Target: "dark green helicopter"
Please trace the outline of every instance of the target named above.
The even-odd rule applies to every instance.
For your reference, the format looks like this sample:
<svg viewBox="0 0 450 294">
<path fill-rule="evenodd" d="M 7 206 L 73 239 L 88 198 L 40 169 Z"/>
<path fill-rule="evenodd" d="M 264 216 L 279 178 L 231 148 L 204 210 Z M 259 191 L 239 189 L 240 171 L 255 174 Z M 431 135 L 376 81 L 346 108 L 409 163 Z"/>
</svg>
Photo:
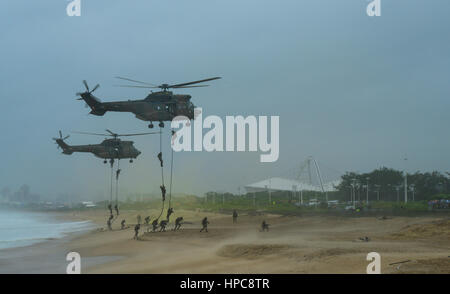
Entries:
<svg viewBox="0 0 450 294">
<path fill-rule="evenodd" d="M 115 159 L 130 159 L 130 163 L 142 153 L 133 146 L 134 141 L 122 141 L 117 137 L 128 136 L 133 136 L 153 134 L 159 133 L 159 132 L 128 134 L 118 134 L 114 133 L 109 130 L 105 130 L 110 134 L 104 134 L 81 132 L 75 132 L 73 133 L 103 136 L 110 136 L 114 138 L 110 139 L 105 139 L 100 144 L 78 145 L 69 145 L 63 141 L 70 137 L 69 135 L 63 138 L 61 131 L 59 131 L 59 138 L 53 138 L 58 146 L 58 148 L 62 148 L 64 154 L 70 155 L 74 152 L 82 152 L 93 153 L 96 157 L 103 158 L 105 164 L 109 158 L 111 165 Z"/>
<path fill-rule="evenodd" d="M 90 114 L 102 116 L 108 111 L 119 112 L 131 112 L 139 119 L 150 122 L 149 128 L 153 128 L 153 121 L 159 121 L 159 127 L 164 127 L 164 121 L 171 121 L 177 116 L 184 116 L 191 120 L 196 118 L 199 113 L 194 113 L 195 105 L 190 101 L 191 95 L 174 94 L 167 89 L 175 89 L 201 87 L 205 87 L 209 85 L 193 85 L 200 83 L 220 79 L 220 77 L 215 77 L 191 82 L 176 84 L 168 84 L 156 85 L 127 78 L 121 77 L 116 78 L 136 83 L 140 85 L 119 85 L 119 87 L 152 88 L 158 88 L 162 90 L 157 92 L 152 92 L 145 98 L 141 100 L 132 100 L 112 102 L 102 102 L 91 94 L 99 87 L 99 83 L 90 91 L 88 85 L 85 79 L 83 82 L 87 91 L 82 93 L 76 93 L 81 97 L 77 100 L 84 100 L 91 109 Z"/>
</svg>

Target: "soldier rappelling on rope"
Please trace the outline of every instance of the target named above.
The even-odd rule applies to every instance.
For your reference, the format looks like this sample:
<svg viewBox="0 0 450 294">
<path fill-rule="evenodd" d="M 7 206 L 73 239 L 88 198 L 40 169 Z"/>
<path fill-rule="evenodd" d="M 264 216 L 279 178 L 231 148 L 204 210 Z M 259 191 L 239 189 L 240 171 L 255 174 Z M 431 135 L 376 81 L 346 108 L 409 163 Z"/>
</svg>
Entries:
<svg viewBox="0 0 450 294">
<path fill-rule="evenodd" d="M 163 167 L 163 163 L 162 152 L 159 152 L 157 156 L 160 162 L 160 166 Z"/>
<path fill-rule="evenodd" d="M 174 210 L 173 212 L 173 208 L 170 207 L 167 212 L 167 216 L 166 219 L 169 220 L 171 214 L 173 214 Z"/>
<path fill-rule="evenodd" d="M 108 229 L 111 230 L 112 230 L 111 223 L 112 225 L 112 219 L 114 218 L 113 214 L 111 214 L 107 222 Z"/>
<path fill-rule="evenodd" d="M 162 195 L 163 202 L 164 200 L 165 202 L 166 190 L 166 189 L 164 185 L 161 185 L 160 187 Z"/>
<path fill-rule="evenodd" d="M 119 216 L 118 199 L 118 183 L 119 177 L 121 170 L 119 167 L 116 172 L 116 203 L 114 207 L 115 211 L 116 211 L 116 215 Z"/>
</svg>

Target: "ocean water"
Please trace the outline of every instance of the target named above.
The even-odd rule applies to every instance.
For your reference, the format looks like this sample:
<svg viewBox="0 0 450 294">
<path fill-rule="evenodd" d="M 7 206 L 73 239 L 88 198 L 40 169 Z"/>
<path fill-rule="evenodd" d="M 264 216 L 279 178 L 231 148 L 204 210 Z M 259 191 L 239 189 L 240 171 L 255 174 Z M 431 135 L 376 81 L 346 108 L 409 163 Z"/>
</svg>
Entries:
<svg viewBox="0 0 450 294">
<path fill-rule="evenodd" d="M 28 246 L 36 243 L 52 239 L 64 237 L 67 233 L 84 231 L 93 228 L 93 224 L 88 221 L 65 221 L 57 218 L 50 214 L 41 212 L 33 212 L 13 210 L 0 210 L 0 250 L 7 248 Z"/>
</svg>

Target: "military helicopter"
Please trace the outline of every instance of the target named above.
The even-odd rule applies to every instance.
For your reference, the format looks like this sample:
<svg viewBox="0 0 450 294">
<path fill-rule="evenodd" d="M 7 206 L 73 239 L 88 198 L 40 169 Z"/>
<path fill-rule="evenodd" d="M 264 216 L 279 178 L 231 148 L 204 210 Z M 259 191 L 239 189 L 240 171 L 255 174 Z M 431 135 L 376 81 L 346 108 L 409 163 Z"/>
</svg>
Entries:
<svg viewBox="0 0 450 294">
<path fill-rule="evenodd" d="M 69 145 L 63 141 L 70 137 L 70 135 L 63 137 L 61 131 L 59 131 L 59 138 L 53 138 L 58 146 L 58 149 L 62 148 L 64 154 L 70 155 L 74 152 L 84 152 L 93 153 L 96 157 L 103 158 L 106 165 L 108 158 L 112 166 L 114 159 L 130 159 L 130 163 L 142 153 L 133 146 L 134 141 L 122 141 L 117 137 L 128 136 L 133 136 L 153 134 L 160 133 L 160 132 L 141 133 L 133 134 L 117 134 L 107 129 L 108 134 L 104 134 L 81 132 L 75 132 L 73 133 L 103 136 L 110 136 L 114 138 L 110 139 L 106 139 L 99 144 L 79 145 Z"/>
<path fill-rule="evenodd" d="M 102 102 L 96 97 L 91 94 L 100 87 L 98 83 L 91 91 L 85 79 L 83 81 L 86 91 L 82 93 L 77 93 L 78 100 L 84 100 L 91 109 L 90 114 L 102 116 L 108 111 L 121 112 L 131 112 L 139 119 L 146 121 L 150 121 L 149 128 L 153 128 L 153 121 L 159 121 L 159 127 L 164 127 L 164 121 L 170 121 L 177 116 L 185 116 L 190 120 L 194 119 L 200 113 L 194 113 L 195 105 L 190 101 L 191 95 L 174 94 L 167 89 L 175 89 L 201 87 L 205 87 L 209 85 L 193 85 L 200 83 L 219 79 L 222 77 L 215 77 L 191 82 L 176 84 L 166 84 L 156 85 L 123 77 L 117 77 L 115 78 L 139 84 L 140 85 L 119 85 L 119 87 L 150 88 L 158 88 L 162 91 L 152 92 L 145 98 L 141 100 L 132 100 L 112 102 Z"/>
</svg>

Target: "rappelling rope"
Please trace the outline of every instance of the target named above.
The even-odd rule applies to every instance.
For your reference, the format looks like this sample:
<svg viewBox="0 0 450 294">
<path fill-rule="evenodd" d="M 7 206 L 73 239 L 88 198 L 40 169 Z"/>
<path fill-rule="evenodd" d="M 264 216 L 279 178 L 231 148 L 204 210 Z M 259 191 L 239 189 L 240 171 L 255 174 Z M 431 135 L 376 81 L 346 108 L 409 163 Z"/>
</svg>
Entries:
<svg viewBox="0 0 450 294">
<path fill-rule="evenodd" d="M 114 222 L 118 217 L 118 194 L 119 186 L 118 182 L 120 173 L 121 172 L 120 165 L 120 159 L 118 159 L 118 163 L 116 173 L 116 196 L 115 207 L 114 207 L 116 210 L 116 217 L 111 221 Z"/>
<path fill-rule="evenodd" d="M 172 144 L 172 140 L 175 134 L 175 131 L 172 130 L 171 133 L 171 160 L 170 177 L 169 194 L 169 210 L 171 207 L 171 202 L 172 188 L 173 170 L 173 155 L 174 153 Z"/>
<path fill-rule="evenodd" d="M 162 150 L 162 130 L 160 127 L 160 152 L 158 155 L 158 159 L 160 160 L 161 170 L 162 186 L 160 187 L 161 189 L 162 197 L 162 206 L 161 211 L 158 217 L 157 216 L 157 220 L 159 220 L 164 210 L 165 198 L 164 192 L 162 190 L 165 189 L 164 182 L 164 173 L 163 169 Z"/>
<path fill-rule="evenodd" d="M 118 184 L 119 174 L 121 170 L 120 169 L 120 160 L 118 160 L 118 165 L 116 173 L 116 205 L 118 205 Z"/>
<path fill-rule="evenodd" d="M 110 197 L 109 206 L 113 205 L 112 204 L 112 200 L 113 188 L 113 169 L 114 161 L 111 161 L 110 163 L 111 167 L 110 180 Z"/>
<path fill-rule="evenodd" d="M 105 209 L 107 212 L 108 208 L 108 196 L 105 192 Z M 105 177 L 107 180 L 107 169 L 105 173 Z"/>
</svg>

